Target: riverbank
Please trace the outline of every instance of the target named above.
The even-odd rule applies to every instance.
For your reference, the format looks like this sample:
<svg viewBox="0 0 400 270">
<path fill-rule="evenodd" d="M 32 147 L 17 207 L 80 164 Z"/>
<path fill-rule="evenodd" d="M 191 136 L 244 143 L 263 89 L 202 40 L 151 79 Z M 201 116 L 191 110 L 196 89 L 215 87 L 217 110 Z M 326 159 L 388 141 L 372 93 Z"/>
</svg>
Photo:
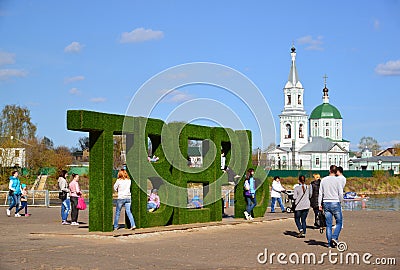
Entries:
<svg viewBox="0 0 400 270">
<path fill-rule="evenodd" d="M 297 269 L 335 269 L 339 267 L 350 267 L 358 269 L 376 269 L 377 258 L 381 262 L 385 262 L 386 266 L 379 265 L 379 269 L 398 269 L 393 263 L 399 264 L 400 233 L 398 235 L 398 226 L 400 219 L 398 212 L 388 211 L 344 211 L 344 227 L 339 240 L 346 242 L 348 249 L 343 254 L 342 263 L 336 249 L 327 249 L 325 235 L 308 227 L 306 238 L 295 238 L 296 230 L 292 214 L 272 213 L 267 212 L 264 217 L 251 222 L 240 219 L 227 218 L 220 222 L 201 224 L 192 224 L 131 230 L 120 229 L 116 238 L 112 233 L 88 232 L 88 210 L 81 211 L 79 217 L 80 227 L 60 225 L 59 214 L 60 208 L 31 208 L 32 216 L 25 218 L 6 217 L 4 212 L 0 218 L 0 226 L 2 233 L 2 240 L 0 246 L 0 269 L 262 269 L 271 268 L 280 269 L 284 268 Z M 317 260 L 316 264 L 301 264 L 301 258 L 304 253 L 315 254 Z M 286 261 L 285 265 L 278 262 L 277 255 L 270 257 L 272 253 L 287 255 L 280 261 Z M 296 254 L 300 257 L 300 262 L 296 264 L 289 261 L 289 254 L 296 261 Z M 351 263 L 358 254 L 360 260 L 359 264 Z M 333 253 L 331 262 L 323 253 Z M 312 214 L 310 213 L 307 220 L 308 224 L 312 224 Z M 266 249 L 268 258 L 265 263 L 264 256 Z M 367 260 L 363 261 L 361 257 L 366 255 Z M 347 257 L 350 263 L 345 263 Z"/>
</svg>

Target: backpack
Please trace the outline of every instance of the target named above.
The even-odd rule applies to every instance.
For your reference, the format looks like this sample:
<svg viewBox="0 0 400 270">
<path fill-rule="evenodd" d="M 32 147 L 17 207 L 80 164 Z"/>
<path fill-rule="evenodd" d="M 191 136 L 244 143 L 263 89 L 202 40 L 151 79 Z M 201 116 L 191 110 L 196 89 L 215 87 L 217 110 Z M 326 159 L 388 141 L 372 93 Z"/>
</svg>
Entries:
<svg viewBox="0 0 400 270">
<path fill-rule="evenodd" d="M 246 179 L 244 183 L 243 190 L 244 188 L 244 196 L 250 197 L 251 196 L 250 189 L 250 185 L 249 180 Z"/>
</svg>

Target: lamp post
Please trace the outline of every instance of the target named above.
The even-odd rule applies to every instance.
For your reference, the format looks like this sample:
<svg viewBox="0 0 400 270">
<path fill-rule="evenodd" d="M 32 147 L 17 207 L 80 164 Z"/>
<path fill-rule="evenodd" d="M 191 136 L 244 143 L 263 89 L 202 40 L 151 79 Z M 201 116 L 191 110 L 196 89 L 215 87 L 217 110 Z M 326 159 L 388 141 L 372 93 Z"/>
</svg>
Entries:
<svg viewBox="0 0 400 270">
<path fill-rule="evenodd" d="M 378 170 L 380 170 L 380 167 L 382 163 L 382 161 L 380 158 L 377 163 L 378 167 Z"/>
</svg>

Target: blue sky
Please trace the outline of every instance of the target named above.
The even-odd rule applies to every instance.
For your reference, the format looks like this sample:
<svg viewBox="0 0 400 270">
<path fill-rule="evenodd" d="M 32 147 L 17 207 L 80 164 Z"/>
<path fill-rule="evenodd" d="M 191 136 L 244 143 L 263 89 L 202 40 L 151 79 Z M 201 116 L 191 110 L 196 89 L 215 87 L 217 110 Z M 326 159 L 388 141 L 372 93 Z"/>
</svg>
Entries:
<svg viewBox="0 0 400 270">
<path fill-rule="evenodd" d="M 83 109 L 119 114 L 125 114 L 132 98 L 144 83 L 165 69 L 191 62 L 207 62 L 220 64 L 236 70 L 252 81 L 264 95 L 277 126 L 279 122 L 278 116 L 283 108 L 283 91 L 290 69 L 290 51 L 293 41 L 297 50 L 297 65 L 299 76 L 305 90 L 304 105 L 308 114 L 322 102 L 323 76 L 327 73 L 330 102 L 339 109 L 343 117 L 343 137 L 351 141 L 351 148 L 356 149 L 361 136 L 373 136 L 384 148 L 400 142 L 399 107 L 400 89 L 400 15 L 400 0 L 367 1 L 118 1 L 114 3 L 98 1 L 56 1 L 0 0 L 0 106 L 15 104 L 28 107 L 31 111 L 32 120 L 38 127 L 38 136 L 48 136 L 57 145 L 76 146 L 78 138 L 87 134 L 66 130 L 66 111 L 70 109 Z M 151 116 L 166 119 L 173 109 L 194 98 L 209 98 L 227 104 L 245 124 L 253 122 L 242 101 L 236 100 L 217 87 L 195 85 L 180 88 L 169 93 Z M 254 147 L 263 145 L 255 128 L 253 132 Z"/>
</svg>

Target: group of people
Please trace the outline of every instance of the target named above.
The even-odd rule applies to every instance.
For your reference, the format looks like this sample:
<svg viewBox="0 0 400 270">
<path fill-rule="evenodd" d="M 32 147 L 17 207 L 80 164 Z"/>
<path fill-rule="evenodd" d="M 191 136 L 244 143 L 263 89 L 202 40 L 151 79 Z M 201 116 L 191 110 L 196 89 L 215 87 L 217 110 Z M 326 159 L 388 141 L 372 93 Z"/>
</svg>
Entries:
<svg viewBox="0 0 400 270">
<path fill-rule="evenodd" d="M 67 179 L 68 177 L 68 173 L 66 170 L 62 170 L 59 176 L 58 180 L 58 184 L 60 192 L 65 192 L 66 196 L 62 200 L 61 209 L 61 213 L 62 225 L 66 225 L 79 226 L 78 219 L 79 214 L 78 203 L 78 199 L 82 196 L 82 192 L 79 185 L 79 175 L 74 173 L 71 176 L 71 181 L 68 185 Z M 71 223 L 67 221 L 69 213 L 71 213 Z"/>
<path fill-rule="evenodd" d="M 341 204 L 343 197 L 343 190 L 346 183 L 346 179 L 343 175 L 343 168 L 331 164 L 329 174 L 321 180 L 319 174 L 314 174 L 314 181 L 309 185 L 306 184 L 306 179 L 304 175 L 299 175 L 298 183 L 295 187 L 293 193 L 294 204 L 293 202 L 294 218 L 298 231 L 297 237 L 304 238 L 306 234 L 306 221 L 310 207 L 314 212 L 314 226 L 319 227 L 319 217 L 323 212 L 326 222 L 326 234 L 328 246 L 333 248 L 337 245 L 340 232 L 343 226 L 343 220 Z M 282 202 L 281 193 L 286 191 L 280 183 L 280 178 L 276 176 L 273 181 L 271 195 L 271 212 L 275 213 L 275 204 L 277 200 L 282 210 L 285 213 L 285 208 Z M 337 225 L 333 226 L 333 218 L 335 219 Z"/>
<path fill-rule="evenodd" d="M 18 171 L 13 171 L 9 179 L 9 191 L 8 196 L 9 202 L 9 206 L 6 210 L 6 214 L 10 217 L 11 215 L 11 211 L 15 206 L 15 212 L 14 216 L 17 217 L 26 216 L 26 217 L 31 215 L 28 212 L 28 197 L 27 185 L 25 184 L 21 184 L 21 183 L 18 177 L 19 174 Z M 24 209 L 24 213 L 21 215 L 19 212 Z"/>
</svg>

